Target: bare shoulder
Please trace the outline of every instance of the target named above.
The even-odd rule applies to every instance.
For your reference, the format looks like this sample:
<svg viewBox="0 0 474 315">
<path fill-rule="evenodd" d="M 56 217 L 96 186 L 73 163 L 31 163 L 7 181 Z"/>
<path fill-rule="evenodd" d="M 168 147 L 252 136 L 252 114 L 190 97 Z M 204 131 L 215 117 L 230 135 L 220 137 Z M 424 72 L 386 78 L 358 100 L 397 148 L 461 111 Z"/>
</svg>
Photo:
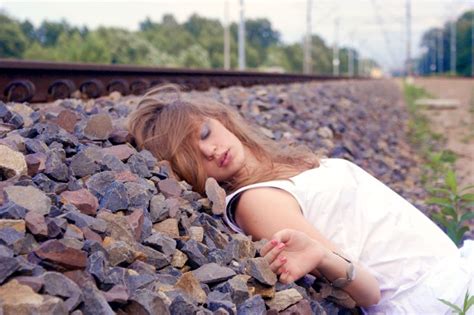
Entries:
<svg viewBox="0 0 474 315">
<path fill-rule="evenodd" d="M 269 239 L 277 232 L 286 228 L 290 228 L 305 232 L 311 237 L 321 242 L 327 247 L 333 250 L 338 249 L 328 240 L 311 224 L 305 219 L 297 201 L 289 192 L 278 188 L 263 187 L 249 189 L 242 194 L 236 209 L 236 221 L 240 228 L 247 234 L 251 234 L 254 240 L 258 240 L 263 238 Z"/>
</svg>

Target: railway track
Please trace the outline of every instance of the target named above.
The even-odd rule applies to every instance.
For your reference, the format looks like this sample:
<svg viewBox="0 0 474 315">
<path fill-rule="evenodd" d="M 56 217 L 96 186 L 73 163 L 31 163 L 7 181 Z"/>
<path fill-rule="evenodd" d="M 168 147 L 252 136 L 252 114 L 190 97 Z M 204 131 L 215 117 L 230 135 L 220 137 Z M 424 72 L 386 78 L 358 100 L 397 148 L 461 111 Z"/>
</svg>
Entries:
<svg viewBox="0 0 474 315">
<path fill-rule="evenodd" d="M 212 87 L 222 88 L 235 85 L 249 86 L 259 84 L 285 84 L 294 82 L 336 80 L 347 79 L 347 77 L 319 76 L 309 75 L 272 73 L 245 71 L 233 71 L 196 69 L 166 68 L 120 65 L 109 65 L 28 61 L 0 59 L 0 99 L 4 101 L 25 102 L 45 102 L 70 97 L 78 91 L 89 98 L 96 98 L 117 91 L 124 95 L 132 94 L 139 95 L 152 86 L 167 83 L 177 83 L 187 89 L 206 90 Z"/>
</svg>

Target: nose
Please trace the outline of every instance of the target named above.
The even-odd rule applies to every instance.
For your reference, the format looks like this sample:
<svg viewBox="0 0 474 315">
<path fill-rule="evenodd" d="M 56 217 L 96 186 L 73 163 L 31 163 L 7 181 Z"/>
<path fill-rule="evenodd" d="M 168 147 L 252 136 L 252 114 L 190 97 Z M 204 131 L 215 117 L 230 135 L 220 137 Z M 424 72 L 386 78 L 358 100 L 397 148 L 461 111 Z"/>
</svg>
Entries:
<svg viewBox="0 0 474 315">
<path fill-rule="evenodd" d="M 216 146 L 209 143 L 205 143 L 201 142 L 199 146 L 201 151 L 205 157 L 206 159 L 211 160 L 214 158 L 217 150 Z"/>
</svg>

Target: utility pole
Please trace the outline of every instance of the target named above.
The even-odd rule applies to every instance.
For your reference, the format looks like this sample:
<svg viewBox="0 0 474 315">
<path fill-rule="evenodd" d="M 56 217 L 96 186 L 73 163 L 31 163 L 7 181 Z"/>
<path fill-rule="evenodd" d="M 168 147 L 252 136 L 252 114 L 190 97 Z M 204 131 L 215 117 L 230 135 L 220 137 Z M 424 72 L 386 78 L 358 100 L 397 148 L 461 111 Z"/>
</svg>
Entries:
<svg viewBox="0 0 474 315">
<path fill-rule="evenodd" d="M 333 62 L 332 60 L 333 66 L 333 75 L 335 76 L 339 76 L 339 65 L 340 61 L 339 58 L 338 39 L 338 38 L 339 18 L 335 18 L 334 22 L 335 24 L 334 46 L 333 47 Z"/>
<path fill-rule="evenodd" d="M 244 7 L 244 0 L 240 0 L 240 15 L 239 34 L 238 38 L 239 46 L 239 70 L 245 70 L 246 66 L 245 55 L 245 28 Z"/>
<path fill-rule="evenodd" d="M 225 0 L 224 15 L 224 24 L 225 22 L 224 29 L 224 69 L 229 71 L 230 67 L 230 46 L 229 21 L 229 5 L 228 0 Z"/>
<path fill-rule="evenodd" d="M 443 31 L 441 28 L 438 32 L 438 66 L 437 68 L 439 73 L 443 73 L 444 69 L 444 46 L 443 35 Z"/>
<path fill-rule="evenodd" d="M 312 71 L 311 49 L 311 18 L 312 0 L 307 0 L 306 19 L 306 33 L 304 45 L 304 54 L 303 73 L 306 74 L 310 74 Z"/>
<path fill-rule="evenodd" d="M 354 52 L 351 47 L 350 49 L 349 47 L 348 52 L 348 75 L 349 77 L 353 77 L 354 75 Z"/>
<path fill-rule="evenodd" d="M 451 27 L 450 34 L 451 32 L 450 45 L 450 67 L 451 75 L 456 75 L 456 20 L 455 20 L 451 23 Z"/>
<path fill-rule="evenodd" d="M 411 77 L 412 73 L 411 54 L 411 5 L 410 0 L 407 0 L 406 3 L 406 75 Z"/>
<path fill-rule="evenodd" d="M 471 23 L 471 76 L 474 77 L 474 14 L 472 14 L 471 19 L 472 20 Z"/>
</svg>

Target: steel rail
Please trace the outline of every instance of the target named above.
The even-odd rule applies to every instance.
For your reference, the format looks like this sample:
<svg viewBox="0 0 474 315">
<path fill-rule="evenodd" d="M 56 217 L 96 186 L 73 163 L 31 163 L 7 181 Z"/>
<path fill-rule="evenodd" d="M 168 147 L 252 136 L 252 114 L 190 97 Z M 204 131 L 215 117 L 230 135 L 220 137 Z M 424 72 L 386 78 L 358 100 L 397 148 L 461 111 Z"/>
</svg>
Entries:
<svg viewBox="0 0 474 315">
<path fill-rule="evenodd" d="M 220 70 L 171 68 L 119 65 L 90 64 L 80 63 L 64 63 L 0 59 L 0 100 L 4 101 L 25 102 L 45 102 L 70 97 L 78 91 L 88 98 L 96 98 L 117 91 L 124 95 L 133 94 L 138 95 L 143 93 L 152 86 L 167 83 L 176 83 L 187 89 L 206 90 L 212 87 L 222 88 L 235 85 L 248 86 L 260 84 L 286 84 L 294 82 L 319 81 L 348 79 L 348 77 L 321 76 L 297 74 L 260 72 L 252 71 L 228 71 Z"/>
</svg>

